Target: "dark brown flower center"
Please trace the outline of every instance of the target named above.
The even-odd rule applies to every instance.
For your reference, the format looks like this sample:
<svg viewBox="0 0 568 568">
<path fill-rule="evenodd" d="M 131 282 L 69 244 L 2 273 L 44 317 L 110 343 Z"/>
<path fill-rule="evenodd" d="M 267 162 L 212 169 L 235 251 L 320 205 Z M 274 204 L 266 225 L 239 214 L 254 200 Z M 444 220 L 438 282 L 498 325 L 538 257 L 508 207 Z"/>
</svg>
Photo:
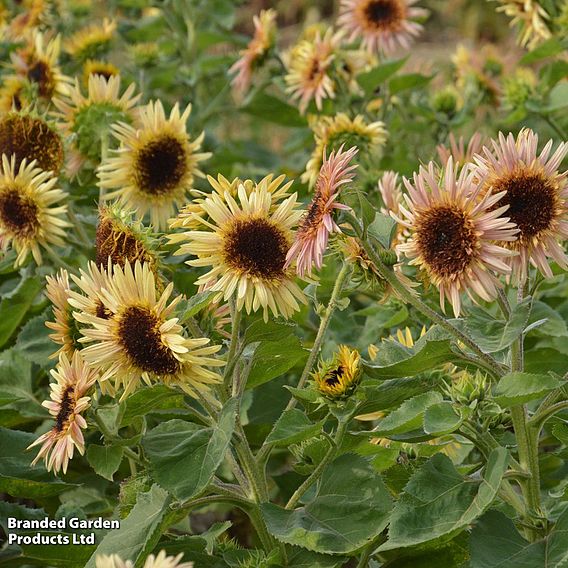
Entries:
<svg viewBox="0 0 568 568">
<path fill-rule="evenodd" d="M 42 97 L 49 98 L 53 95 L 55 88 L 54 80 L 52 71 L 49 66 L 48 63 L 42 60 L 36 60 L 31 63 L 27 73 L 27 78 L 32 82 L 37 84 L 38 88 L 38 94 Z"/>
<path fill-rule="evenodd" d="M 0 192 L 0 221 L 3 226 L 13 234 L 21 238 L 28 238 L 34 236 L 39 226 L 38 211 L 38 207 L 34 201 L 22 195 L 18 188 L 14 187 L 9 187 Z"/>
<path fill-rule="evenodd" d="M 110 310 L 104 305 L 102 301 L 98 300 L 97 300 L 96 304 L 95 315 L 100 318 L 105 320 L 109 319 L 112 314 Z"/>
<path fill-rule="evenodd" d="M 449 206 L 439 206 L 427 210 L 419 216 L 416 229 L 416 238 L 419 251 L 429 268 L 439 277 L 452 278 L 461 274 L 469 265 L 476 253 L 477 241 L 473 224 L 462 210 Z"/>
<path fill-rule="evenodd" d="M 0 122 L 0 153 L 9 156 L 16 154 L 16 169 L 18 168 L 22 160 L 26 159 L 28 163 L 37 159 L 37 164 L 42 170 L 58 173 L 63 165 L 64 157 L 63 145 L 60 136 L 42 119 L 14 113 L 8 113 Z"/>
<path fill-rule="evenodd" d="M 364 9 L 365 18 L 370 27 L 383 30 L 384 29 L 392 30 L 398 28 L 401 20 L 404 19 L 404 7 L 399 0 L 371 0 Z"/>
<path fill-rule="evenodd" d="M 73 394 L 74 390 L 73 386 L 68 386 L 63 392 L 60 404 L 60 408 L 55 420 L 55 428 L 58 433 L 62 432 L 67 423 L 69 417 L 72 413 L 74 408 L 74 403 Z"/>
<path fill-rule="evenodd" d="M 127 355 L 135 366 L 144 371 L 159 375 L 176 374 L 179 370 L 180 364 L 171 351 L 162 341 L 159 327 L 161 323 L 157 316 L 148 308 L 140 306 L 129 306 L 121 315 L 119 325 L 119 335 L 120 341 Z"/>
<path fill-rule="evenodd" d="M 187 172 L 187 150 L 183 143 L 174 136 L 166 134 L 145 144 L 137 153 L 135 168 L 135 181 L 140 190 L 148 194 L 157 196 L 165 194 L 175 189 L 180 183 Z"/>
<path fill-rule="evenodd" d="M 343 373 L 343 366 L 338 366 L 338 367 L 329 371 L 326 376 L 324 380 L 325 380 L 326 384 L 332 387 L 336 386 L 340 384 L 340 379 Z"/>
<path fill-rule="evenodd" d="M 224 255 L 226 263 L 237 270 L 265 280 L 281 278 L 285 274 L 283 270 L 289 245 L 285 235 L 273 222 L 263 218 L 253 218 L 234 221 L 225 237 L 224 246 Z"/>
<path fill-rule="evenodd" d="M 519 170 L 496 182 L 494 186 L 494 192 L 508 191 L 495 207 L 510 205 L 504 215 L 510 217 L 520 230 L 518 237 L 517 245 L 524 246 L 532 239 L 551 227 L 552 222 L 555 218 L 558 201 L 557 194 L 557 189 L 554 183 L 541 172 L 526 170 Z"/>
</svg>

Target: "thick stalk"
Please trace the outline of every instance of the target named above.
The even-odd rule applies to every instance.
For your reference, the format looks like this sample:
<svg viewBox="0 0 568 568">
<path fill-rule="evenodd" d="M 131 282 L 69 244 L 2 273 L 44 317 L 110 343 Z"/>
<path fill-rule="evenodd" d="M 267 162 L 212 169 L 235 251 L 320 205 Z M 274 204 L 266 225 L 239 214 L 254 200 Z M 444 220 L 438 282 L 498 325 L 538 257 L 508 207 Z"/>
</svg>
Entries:
<svg viewBox="0 0 568 568">
<path fill-rule="evenodd" d="M 299 389 L 303 388 L 312 370 L 322 345 L 325 335 L 330 323 L 333 314 L 337 306 L 340 296 L 350 272 L 350 268 L 348 264 L 344 263 L 338 275 L 328 304 L 321 319 L 317 334 L 309 356 L 297 386 Z M 295 398 L 291 398 L 285 410 L 290 410 L 296 406 L 297 402 Z"/>
<path fill-rule="evenodd" d="M 386 266 L 371 244 L 367 240 L 363 238 L 363 230 L 358 220 L 351 215 L 347 215 L 349 222 L 359 238 L 367 254 L 379 273 L 399 295 L 404 301 L 411 305 L 433 322 L 452 334 L 456 339 L 464 344 L 491 368 L 495 374 L 499 376 L 503 375 L 504 371 L 503 367 L 490 355 L 482 351 L 479 347 L 468 335 L 461 331 L 414 295 L 401 283 L 392 269 Z"/>
<path fill-rule="evenodd" d="M 108 158 L 109 136 L 107 130 L 101 134 L 101 159 L 100 166 L 106 163 Z M 105 189 L 99 185 L 99 207 L 102 205 L 105 192 Z"/>
<path fill-rule="evenodd" d="M 239 341 L 240 325 L 242 316 L 241 311 L 236 309 L 236 303 L 232 298 L 230 302 L 232 321 L 232 326 L 230 343 L 227 358 L 227 363 L 224 374 L 224 385 L 226 390 L 230 392 L 231 381 L 236 362 L 237 349 Z"/>
</svg>

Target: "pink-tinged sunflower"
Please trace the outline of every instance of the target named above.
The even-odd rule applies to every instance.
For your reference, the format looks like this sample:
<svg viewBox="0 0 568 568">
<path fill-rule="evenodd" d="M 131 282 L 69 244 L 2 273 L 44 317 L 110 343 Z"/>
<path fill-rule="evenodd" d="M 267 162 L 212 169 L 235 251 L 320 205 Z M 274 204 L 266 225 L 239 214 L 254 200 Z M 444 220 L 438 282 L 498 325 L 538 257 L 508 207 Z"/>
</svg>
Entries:
<svg viewBox="0 0 568 568">
<path fill-rule="evenodd" d="M 296 239 L 286 256 L 285 269 L 296 260 L 296 271 L 302 278 L 305 274 L 311 275 L 312 267 L 321 268 L 323 260 L 323 256 L 327 246 L 329 235 L 340 230 L 333 218 L 334 210 L 349 208 L 337 202 L 340 190 L 342 186 L 352 181 L 356 165 L 348 165 L 359 150 L 355 147 L 343 152 L 343 146 L 336 152 L 332 152 L 327 158 L 324 149 L 323 162 L 316 184 L 315 194 L 306 214 L 301 223 L 296 235 Z"/>
<path fill-rule="evenodd" d="M 71 226 L 62 218 L 66 213 L 67 205 L 57 205 L 66 195 L 62 190 L 53 188 L 58 181 L 52 174 L 35 167 L 36 161 L 29 164 L 24 158 L 17 169 L 15 155 L 10 158 L 3 154 L 0 172 L 0 250 L 6 250 L 11 244 L 18 254 L 15 263 L 17 267 L 22 265 L 30 252 L 38 265 L 42 263 L 41 247 L 49 251 L 51 244 L 64 246 L 65 228 Z"/>
<path fill-rule="evenodd" d="M 126 209 L 136 211 L 141 217 L 149 212 L 151 224 L 157 229 L 166 229 L 168 220 L 180 205 L 184 202 L 196 175 L 203 175 L 198 168 L 198 163 L 208 158 L 211 154 L 198 152 L 204 137 L 203 133 L 192 141 L 186 130 L 186 123 L 192 110 L 189 104 L 182 114 L 177 103 L 167 119 L 161 101 L 157 101 L 140 108 L 135 126 L 121 123 L 114 126 L 114 133 L 121 145 L 114 153 L 99 169 L 100 187 L 104 190 L 112 190 L 102 197 L 106 200 L 117 198 Z"/>
<path fill-rule="evenodd" d="M 166 551 L 161 550 L 157 556 L 151 555 L 147 558 L 142 568 L 193 568 L 193 562 L 181 562 L 183 555 L 181 553 L 175 557 L 166 555 Z M 128 560 L 124 562 L 119 555 L 114 554 L 112 555 L 96 555 L 96 568 L 134 568 L 134 563 Z"/>
<path fill-rule="evenodd" d="M 83 335 L 82 342 L 90 344 L 82 350 L 83 358 L 92 366 L 102 372 L 101 383 L 113 379 L 115 390 L 124 387 L 122 400 L 135 390 L 142 380 L 148 384 L 157 381 L 170 385 L 177 385 L 188 394 L 195 397 L 198 392 L 207 390 L 209 385 L 220 381 L 219 375 L 206 367 L 220 367 L 225 363 L 211 357 L 221 346 L 208 346 L 209 338 L 187 339 L 177 317 L 170 317 L 181 296 L 168 303 L 174 284 L 169 284 L 159 298 L 156 289 L 155 276 L 148 265 L 137 262 L 133 268 L 127 262 L 124 267 L 115 266 L 107 286 L 97 292 L 103 308 L 103 317 L 87 312 L 75 312 L 77 321 L 90 326 L 80 329 Z"/>
<path fill-rule="evenodd" d="M 383 201 L 383 205 L 380 210 L 384 215 L 390 215 L 391 212 L 398 216 L 400 205 L 403 201 L 402 193 L 399 181 L 399 174 L 389 170 L 384 172 L 383 176 L 378 182 L 378 189 L 381 195 Z"/>
<path fill-rule="evenodd" d="M 259 15 L 253 16 L 253 21 L 255 30 L 253 38 L 249 43 L 246 49 L 240 52 L 240 57 L 232 66 L 229 70 L 229 74 L 234 74 L 231 84 L 239 97 L 243 96 L 250 87 L 253 72 L 257 66 L 261 65 L 262 61 L 271 47 L 274 45 L 276 30 L 276 10 L 268 9 L 270 10 L 262 10 Z"/>
<path fill-rule="evenodd" d="M 538 155 L 538 135 L 529 129 L 522 129 L 516 139 L 510 133 L 506 138 L 501 132 L 497 141 L 492 141 L 492 150 L 485 147 L 482 156 L 476 156 L 476 173 L 485 179 L 485 187 L 503 196 L 494 207 L 508 206 L 507 214 L 519 230 L 516 240 L 499 244 L 519 254 L 506 261 L 513 269 L 513 277 L 520 282 L 526 281 L 529 260 L 546 277 L 552 277 L 548 259 L 552 258 L 564 269 L 568 269 L 568 258 L 559 242 L 568 239 L 568 172 L 559 172 L 560 163 L 568 153 L 568 143 L 562 142 L 552 154 L 553 140 L 549 141 Z"/>
<path fill-rule="evenodd" d="M 86 365 L 79 352 L 75 351 L 70 361 L 64 353 L 60 354 L 58 367 L 50 372 L 56 382 L 50 385 L 51 391 L 50 400 L 42 403 L 49 411 L 56 423 L 51 430 L 41 436 L 30 445 L 28 449 L 41 444 L 40 450 L 32 464 L 43 458 L 48 471 L 53 470 L 56 474 L 61 470 L 66 473 L 69 461 L 73 456 L 75 447 L 82 456 L 85 448 L 82 430 L 87 428 L 87 423 L 82 415 L 90 406 L 90 398 L 87 394 L 98 378 L 98 373 Z"/>
<path fill-rule="evenodd" d="M 392 216 L 410 231 L 410 238 L 396 248 L 412 260 L 410 264 L 419 266 L 440 292 L 440 303 L 443 310 L 446 298 L 450 303 L 457 318 L 461 312 L 461 294 L 465 292 L 475 301 L 475 294 L 488 302 L 496 297 L 499 283 L 495 273 L 508 274 L 510 269 L 505 260 L 516 253 L 494 243 L 514 241 L 518 231 L 510 220 L 501 216 L 508 209 L 507 205 L 495 207 L 506 192 L 492 194 L 490 190 L 483 194 L 486 179 L 467 167 L 459 170 L 450 156 L 444 172 L 439 173 L 438 167 L 431 161 L 427 168 L 421 167 L 419 173 L 414 175 L 413 183 L 404 178 L 408 194 L 404 196 L 408 209 L 400 205 L 401 216 Z"/>
<path fill-rule="evenodd" d="M 455 164 L 462 166 L 468 162 L 472 161 L 473 157 L 481 151 L 483 144 L 483 138 L 481 134 L 477 132 L 472 135 L 466 147 L 464 139 L 461 135 L 457 140 L 453 133 L 450 133 L 449 140 L 449 146 L 441 144 L 437 146 L 437 152 L 443 166 L 446 164 L 450 156 L 453 158 Z"/>
<path fill-rule="evenodd" d="M 200 230 L 191 230 L 182 234 L 185 241 L 175 254 L 189 254 L 199 257 L 186 263 L 192 266 L 213 267 L 196 281 L 197 285 L 219 293 L 224 300 L 235 297 L 237 310 L 245 308 L 248 313 L 262 309 L 264 320 L 268 319 L 269 310 L 276 316 L 281 315 L 287 319 L 299 308 L 298 301 L 305 303 L 305 296 L 294 280 L 293 272 L 285 268 L 286 256 L 294 237 L 294 229 L 303 213 L 297 209 L 297 194 L 278 199 L 268 189 L 271 176 L 260 181 L 249 193 L 245 187 L 250 185 L 245 182 L 238 187 L 238 194 L 235 198 L 227 192 L 223 195 L 215 192 L 200 203 L 203 213 L 194 217 L 200 224 Z"/>
<path fill-rule="evenodd" d="M 414 20 L 428 15 L 428 11 L 414 6 L 416 0 L 342 0 L 337 25 L 348 35 L 348 41 L 362 40 L 362 46 L 371 52 L 383 51 L 386 55 L 392 53 L 399 47 L 409 49 L 412 40 L 422 32 L 422 26 Z"/>
<path fill-rule="evenodd" d="M 329 74 L 341 39 L 341 33 L 334 34 L 331 28 L 322 37 L 318 31 L 314 40 L 302 40 L 292 48 L 288 56 L 288 61 L 287 65 L 288 73 L 285 77 L 288 92 L 293 100 L 299 100 L 299 108 L 302 115 L 306 110 L 309 104 L 313 99 L 318 110 L 322 109 L 323 99 L 335 97 L 335 82 Z"/>
</svg>

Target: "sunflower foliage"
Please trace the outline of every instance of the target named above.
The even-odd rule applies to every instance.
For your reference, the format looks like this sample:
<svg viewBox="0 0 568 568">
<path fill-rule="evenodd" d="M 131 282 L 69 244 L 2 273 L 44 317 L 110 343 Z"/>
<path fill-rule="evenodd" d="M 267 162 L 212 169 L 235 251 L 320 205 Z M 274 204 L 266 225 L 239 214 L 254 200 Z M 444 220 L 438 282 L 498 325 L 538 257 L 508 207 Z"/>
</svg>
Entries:
<svg viewBox="0 0 568 568">
<path fill-rule="evenodd" d="M 263 3 L 222 0 L 4 0 L 0 5 L 0 478 L 1 565 L 91 568 L 350 567 L 529 568 L 565 566 L 568 545 L 568 327 L 568 157 L 568 4 L 562 0 L 476 2 L 419 0 L 349 0 Z"/>
</svg>

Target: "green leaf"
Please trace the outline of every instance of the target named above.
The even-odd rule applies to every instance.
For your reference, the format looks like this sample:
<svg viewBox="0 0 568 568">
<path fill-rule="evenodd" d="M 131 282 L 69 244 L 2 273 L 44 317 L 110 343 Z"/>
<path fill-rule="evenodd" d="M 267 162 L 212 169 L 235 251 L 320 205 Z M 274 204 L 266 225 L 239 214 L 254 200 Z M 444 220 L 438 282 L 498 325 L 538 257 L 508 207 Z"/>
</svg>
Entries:
<svg viewBox="0 0 568 568">
<path fill-rule="evenodd" d="M 499 511 L 488 511 L 478 522 L 471 533 L 471 568 L 534 568 L 538 567 L 555 568 L 565 568 L 568 557 L 568 510 L 565 510 L 545 539 L 534 543 L 527 542 L 516 529 L 512 521 Z"/>
<path fill-rule="evenodd" d="M 566 48 L 558 38 L 552 38 L 544 42 L 521 58 L 519 63 L 523 65 L 528 65 L 559 54 L 563 52 Z"/>
<path fill-rule="evenodd" d="M 404 402 L 400 407 L 393 411 L 379 423 L 372 433 L 378 436 L 384 436 L 403 433 L 412 431 L 422 426 L 425 411 L 429 407 L 435 404 L 442 402 L 442 395 L 438 392 L 434 391 L 430 391 L 425 393 L 418 395 Z M 369 434 L 369 431 L 363 434 Z"/>
<path fill-rule="evenodd" d="M 568 82 L 560 82 L 550 91 L 548 99 L 548 103 L 543 107 L 542 106 L 539 111 L 548 113 L 557 111 L 568 107 Z"/>
<path fill-rule="evenodd" d="M 451 433 L 460 427 L 462 419 L 459 413 L 453 407 L 452 403 L 445 401 L 428 407 L 424 414 L 424 421 L 423 428 L 426 433 L 438 436 Z"/>
<path fill-rule="evenodd" d="M 403 494 L 397 503 L 391 517 L 388 541 L 377 550 L 383 551 L 414 546 L 464 529 L 484 512 L 491 504 L 495 498 L 508 462 L 508 451 L 502 447 L 491 451 L 481 480 L 465 479 L 457 472 L 450 459 L 442 454 L 436 454 L 413 475 L 405 487 Z"/>
<path fill-rule="evenodd" d="M 318 435 L 322 428 L 325 420 L 316 423 L 312 423 L 303 412 L 297 409 L 292 409 L 284 412 L 280 417 L 272 430 L 266 439 L 266 443 L 271 443 L 277 446 L 285 446 L 303 441 Z"/>
<path fill-rule="evenodd" d="M 547 393 L 561 386 L 561 383 L 557 379 L 550 375 L 525 373 L 521 372 L 515 372 L 504 375 L 494 389 L 494 398 L 497 403 L 502 406 L 507 407 L 523 404 L 531 400 L 539 399 Z"/>
<path fill-rule="evenodd" d="M 378 240 L 378 241 L 385 249 L 389 249 L 396 232 L 397 225 L 396 221 L 392 218 L 379 212 L 377 212 L 372 223 L 368 226 L 367 230 L 368 234 Z"/>
<path fill-rule="evenodd" d="M 361 74 L 357 76 L 357 81 L 367 94 L 373 93 L 377 87 L 393 75 L 402 68 L 408 59 L 408 57 L 400 59 L 386 62 L 378 66 L 367 72 Z"/>
<path fill-rule="evenodd" d="M 154 484 L 149 492 L 139 494 L 135 505 L 127 517 L 121 521 L 120 529 L 109 531 L 100 543 L 95 552 L 91 557 L 85 568 L 96 568 L 95 563 L 96 556 L 102 554 L 114 554 L 118 552 L 124 560 L 131 560 L 135 562 L 139 559 L 143 559 L 153 548 L 161 536 L 162 525 L 171 513 L 170 506 L 171 499 L 166 491 Z"/>
<path fill-rule="evenodd" d="M 320 480 L 316 495 L 302 507 L 294 510 L 287 510 L 270 503 L 262 503 L 261 509 L 269 531 L 280 541 L 325 554 L 348 554 L 357 550 L 369 542 L 385 528 L 392 505 L 390 497 L 381 478 L 367 461 L 356 455 L 345 454 L 334 461 L 326 468 Z"/>
<path fill-rule="evenodd" d="M 94 444 L 90 444 L 87 450 L 86 456 L 89 463 L 97 474 L 113 482 L 113 476 L 118 469 L 122 461 L 123 455 L 123 448 L 119 446 L 103 446 Z"/>
<path fill-rule="evenodd" d="M 300 361 L 307 358 L 308 352 L 302 348 L 300 341 L 295 335 L 291 334 L 279 341 L 269 341 L 260 343 L 254 352 L 252 364 L 247 380 L 246 389 L 254 388 L 284 374 L 293 367 Z"/>
<path fill-rule="evenodd" d="M 292 333 L 296 326 L 288 323 L 281 323 L 271 320 L 265 322 L 261 319 L 257 319 L 251 323 L 244 333 L 243 343 L 246 345 L 257 342 L 268 341 L 279 341 L 287 337 Z"/>
<path fill-rule="evenodd" d="M 530 323 L 537 323 L 541 324 L 534 328 L 534 335 L 539 336 L 566 337 L 568 335 L 568 331 L 566 323 L 563 317 L 546 303 L 539 301 L 535 301 L 531 312 Z"/>
<path fill-rule="evenodd" d="M 10 294 L 5 294 L 0 304 L 0 347 L 4 346 L 18 328 L 32 304 L 35 298 L 42 288 L 42 283 L 38 276 L 23 278 L 19 285 Z"/>
<path fill-rule="evenodd" d="M 210 482 L 222 461 L 226 452 L 233 433 L 237 403 L 236 399 L 232 399 L 224 406 L 216 428 L 203 428 L 195 424 L 176 419 L 160 424 L 146 435 L 143 440 L 143 446 L 150 463 L 150 468 L 153 478 L 163 487 L 174 494 L 179 500 L 186 500 L 203 491 Z"/>
<path fill-rule="evenodd" d="M 307 122 L 305 118 L 301 116 L 296 108 L 277 98 L 271 95 L 263 92 L 259 93 L 245 106 L 241 110 L 246 113 L 264 120 L 278 124 L 289 128 L 294 127 L 303 127 L 307 126 Z"/>
<path fill-rule="evenodd" d="M 391 94 L 395 94 L 408 89 L 416 89 L 424 87 L 432 80 L 433 76 L 428 76 L 418 73 L 410 73 L 408 74 L 402 75 L 392 78 L 389 84 Z"/>
<path fill-rule="evenodd" d="M 180 317 L 180 321 L 186 321 L 197 314 L 209 305 L 218 292 L 208 291 L 201 292 L 194 295 L 187 300 L 182 307 L 182 314 Z"/>
<path fill-rule="evenodd" d="M 39 500 L 58 495 L 67 490 L 76 486 L 63 482 L 47 471 L 41 462 L 34 466 L 30 465 L 39 448 L 33 448 L 26 452 L 26 448 L 38 437 L 30 433 L 0 428 L 0 438 L 2 442 L 0 446 L 0 492 L 4 492 L 15 497 L 21 497 Z"/>
<path fill-rule="evenodd" d="M 44 323 L 51 317 L 51 309 L 47 309 L 44 313 L 29 320 L 23 327 L 17 338 L 17 350 L 28 360 L 44 367 L 50 365 L 53 360 L 49 357 L 58 349 L 49 336 L 51 332 Z"/>
<path fill-rule="evenodd" d="M 122 417 L 121 426 L 125 426 L 130 424 L 140 417 L 145 416 L 154 411 L 162 409 L 179 408 L 183 402 L 183 396 L 180 392 L 168 387 L 164 385 L 155 385 L 151 387 L 146 387 L 138 390 L 129 396 L 126 401 L 124 412 Z"/>
</svg>

